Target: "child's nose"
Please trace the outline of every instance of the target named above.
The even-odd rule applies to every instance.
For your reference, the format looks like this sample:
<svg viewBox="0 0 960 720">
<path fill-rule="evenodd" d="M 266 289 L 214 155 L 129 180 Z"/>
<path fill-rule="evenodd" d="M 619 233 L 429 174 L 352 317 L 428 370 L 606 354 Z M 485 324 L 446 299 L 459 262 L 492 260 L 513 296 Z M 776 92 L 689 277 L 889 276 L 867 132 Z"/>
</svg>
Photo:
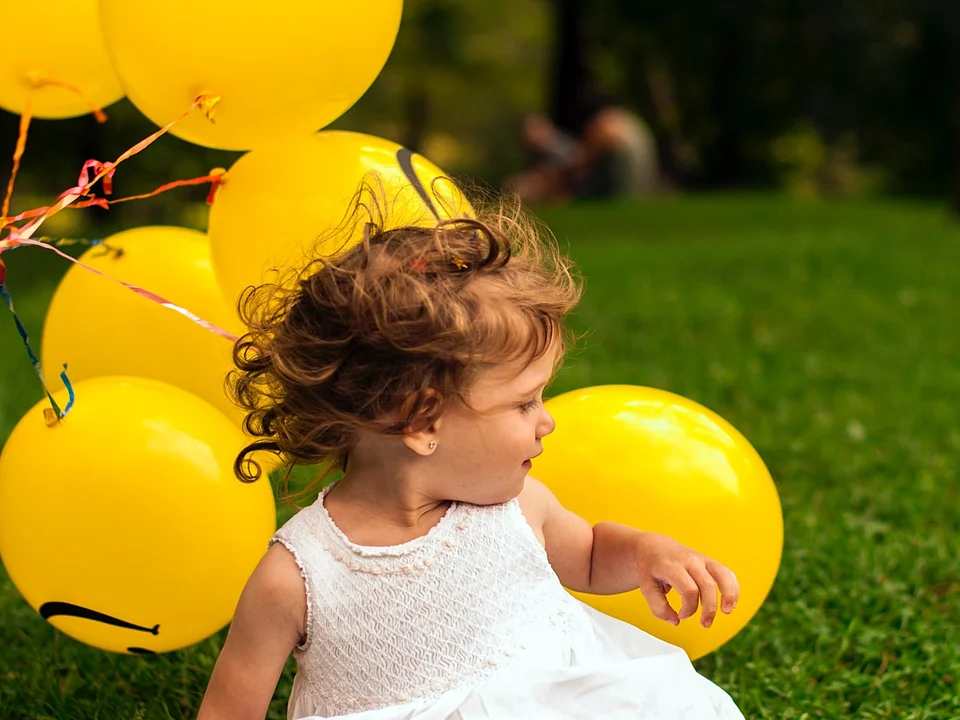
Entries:
<svg viewBox="0 0 960 720">
<path fill-rule="evenodd" d="M 537 433 L 538 439 L 548 435 L 553 432 L 556 426 L 556 422 L 550 412 L 543 407 L 540 421 L 537 428 Z"/>
</svg>

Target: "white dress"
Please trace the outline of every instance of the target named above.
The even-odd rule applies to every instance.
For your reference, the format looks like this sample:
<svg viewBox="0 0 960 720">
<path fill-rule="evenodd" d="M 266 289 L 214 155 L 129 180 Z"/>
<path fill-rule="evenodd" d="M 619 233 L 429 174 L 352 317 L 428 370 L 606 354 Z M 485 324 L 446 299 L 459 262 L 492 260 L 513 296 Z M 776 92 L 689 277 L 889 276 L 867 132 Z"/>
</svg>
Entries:
<svg viewBox="0 0 960 720">
<path fill-rule="evenodd" d="M 652 720 L 744 720 L 728 694 L 696 672 L 683 650 L 656 639 L 633 626 L 597 612 L 575 599 L 562 587 L 516 500 L 495 506 L 451 505 L 442 519 L 424 536 L 398 546 L 374 547 L 355 545 L 336 527 L 322 503 L 326 493 L 287 522 L 271 540 L 287 547 L 295 556 L 307 586 L 307 634 L 294 652 L 298 667 L 288 708 L 288 720 L 337 717 L 349 720 L 535 720 L 605 718 Z"/>
</svg>

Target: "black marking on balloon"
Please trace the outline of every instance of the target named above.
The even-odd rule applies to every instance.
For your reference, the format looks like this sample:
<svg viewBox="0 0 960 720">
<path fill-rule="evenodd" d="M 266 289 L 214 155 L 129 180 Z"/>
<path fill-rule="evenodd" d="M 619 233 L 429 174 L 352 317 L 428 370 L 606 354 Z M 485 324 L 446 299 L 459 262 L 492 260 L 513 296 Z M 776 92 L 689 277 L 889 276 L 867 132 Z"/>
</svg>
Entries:
<svg viewBox="0 0 960 720">
<path fill-rule="evenodd" d="M 134 654 L 143 655 L 155 655 L 156 653 L 155 651 L 144 648 L 136 647 L 128 647 L 127 651 Z"/>
<path fill-rule="evenodd" d="M 420 197 L 437 220 L 440 220 L 440 216 L 424 186 L 417 174 L 413 166 L 412 161 L 413 154 L 409 149 L 401 147 L 396 154 L 396 158 L 399 166 Z"/>
<path fill-rule="evenodd" d="M 44 603 L 39 609 L 40 616 L 47 620 L 56 616 L 70 616 L 97 621 L 123 628 L 151 633 L 155 636 L 159 634 L 159 623 L 151 628 L 130 623 L 106 614 L 102 613 L 71 603 L 56 601 Z"/>
</svg>

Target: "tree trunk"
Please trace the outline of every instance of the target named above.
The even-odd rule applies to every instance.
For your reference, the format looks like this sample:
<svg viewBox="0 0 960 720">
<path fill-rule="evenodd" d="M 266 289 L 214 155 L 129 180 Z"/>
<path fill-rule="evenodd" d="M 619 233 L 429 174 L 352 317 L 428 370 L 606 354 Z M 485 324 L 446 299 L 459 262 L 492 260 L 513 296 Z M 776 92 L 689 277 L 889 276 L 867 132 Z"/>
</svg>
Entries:
<svg viewBox="0 0 960 720">
<path fill-rule="evenodd" d="M 740 39 L 737 35 L 734 23 L 722 23 L 717 31 L 722 39 L 718 48 L 715 62 L 710 106 L 715 114 L 718 127 L 718 134 L 713 147 L 711 166 L 713 170 L 707 180 L 708 184 L 731 188 L 741 182 L 743 169 L 741 139 L 742 120 L 740 106 L 741 60 Z"/>
<path fill-rule="evenodd" d="M 954 212 L 960 216 L 960 13 L 952 9 L 948 18 L 950 32 L 954 40 L 953 46 L 954 52 L 953 72 L 948 74 L 948 81 L 952 82 L 952 90 L 954 98 L 953 111 L 954 165 L 954 175 L 952 193 L 952 201 Z M 951 9 L 957 6 L 951 4 Z"/>
<path fill-rule="evenodd" d="M 584 30 L 584 11 L 585 3 L 580 0 L 554 0 L 554 40 L 550 95 L 551 117 L 559 127 L 574 133 L 579 131 L 579 125 L 582 121 L 581 102 L 585 94 L 588 78 L 585 60 L 586 40 Z"/>
</svg>

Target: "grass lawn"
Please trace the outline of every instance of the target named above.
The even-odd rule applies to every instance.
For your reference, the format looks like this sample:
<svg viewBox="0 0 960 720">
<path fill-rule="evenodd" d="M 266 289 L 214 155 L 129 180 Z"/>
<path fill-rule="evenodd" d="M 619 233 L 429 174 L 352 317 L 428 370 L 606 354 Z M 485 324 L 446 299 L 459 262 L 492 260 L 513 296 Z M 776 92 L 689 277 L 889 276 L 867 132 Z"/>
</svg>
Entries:
<svg viewBox="0 0 960 720">
<path fill-rule="evenodd" d="M 592 331 L 556 381 L 552 392 L 613 382 L 656 386 L 690 397 L 724 415 L 754 443 L 777 481 L 785 514 L 785 550 L 780 574 L 767 604 L 746 629 L 718 652 L 698 662 L 698 669 L 730 692 L 748 718 L 865 718 L 945 720 L 960 717 L 960 558 L 960 483 L 956 472 L 960 433 L 960 228 L 940 206 L 899 202 L 807 205 L 766 197 L 693 197 L 625 207 L 586 206 L 553 210 L 543 215 L 575 256 L 588 281 L 575 327 Z M 30 609 L 0 570 L 0 719 L 189 718 L 195 713 L 225 633 L 182 652 L 150 657 L 112 655 L 88 648 L 55 631 Z M 5 309 L 0 311 L 0 443 L 40 392 Z M 30 249 L 9 253 L 10 287 L 18 308 L 36 338 L 62 262 Z M 269 717 L 283 718 L 293 670 L 289 664 Z"/>
</svg>

